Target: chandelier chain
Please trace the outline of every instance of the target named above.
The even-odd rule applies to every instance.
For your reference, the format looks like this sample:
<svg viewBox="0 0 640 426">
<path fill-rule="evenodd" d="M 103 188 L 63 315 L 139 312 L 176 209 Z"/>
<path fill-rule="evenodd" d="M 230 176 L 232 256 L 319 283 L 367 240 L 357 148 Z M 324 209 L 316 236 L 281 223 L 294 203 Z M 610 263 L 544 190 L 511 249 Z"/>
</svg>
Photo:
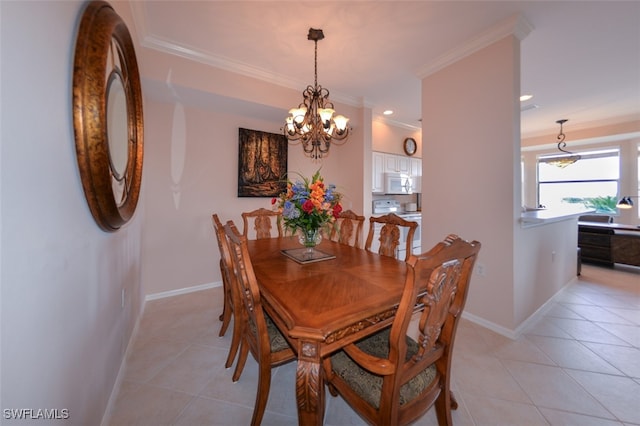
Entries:
<svg viewBox="0 0 640 426">
<path fill-rule="evenodd" d="M 569 120 L 564 119 L 562 120 L 558 120 L 557 123 L 560 124 L 560 131 L 557 137 L 558 143 L 558 149 L 563 152 L 570 154 L 572 154 L 572 153 L 564 149 L 562 149 L 566 147 L 565 137 L 566 137 L 564 133 L 563 132 L 563 124 Z"/>
<path fill-rule="evenodd" d="M 317 48 L 318 50 L 317 43 L 318 43 L 317 40 L 314 40 L 315 47 L 314 62 L 314 77 L 315 75 L 314 82 L 314 86 L 317 90 L 318 85 L 317 80 L 318 71 L 317 68 Z"/>
</svg>

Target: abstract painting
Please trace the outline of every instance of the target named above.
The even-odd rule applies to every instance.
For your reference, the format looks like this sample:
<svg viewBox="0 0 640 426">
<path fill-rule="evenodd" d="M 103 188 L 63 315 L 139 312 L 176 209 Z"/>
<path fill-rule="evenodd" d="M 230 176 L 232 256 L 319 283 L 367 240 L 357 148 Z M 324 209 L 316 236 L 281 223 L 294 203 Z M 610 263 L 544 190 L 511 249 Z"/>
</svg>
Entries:
<svg viewBox="0 0 640 426">
<path fill-rule="evenodd" d="M 239 128 L 239 152 L 238 197 L 275 197 L 286 190 L 287 157 L 288 153 L 288 142 L 283 134 L 277 134 L 254 130 Z"/>
</svg>

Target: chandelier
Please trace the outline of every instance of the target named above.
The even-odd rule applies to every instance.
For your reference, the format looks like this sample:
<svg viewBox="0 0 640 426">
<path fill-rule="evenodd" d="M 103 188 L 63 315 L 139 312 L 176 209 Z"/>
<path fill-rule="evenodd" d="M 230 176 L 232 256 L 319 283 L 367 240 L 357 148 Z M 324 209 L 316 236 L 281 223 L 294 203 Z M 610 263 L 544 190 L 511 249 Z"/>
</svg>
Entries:
<svg viewBox="0 0 640 426">
<path fill-rule="evenodd" d="M 304 153 L 316 161 L 329 154 L 331 143 L 340 144 L 335 141 L 345 141 L 351 129 L 347 125 L 349 119 L 341 115 L 335 115 L 334 105 L 329 100 L 329 91 L 317 84 L 317 43 L 324 38 L 323 30 L 310 28 L 307 39 L 315 42 L 315 78 L 313 86 L 309 85 L 303 92 L 303 102 L 297 107 L 291 109 L 285 123 L 284 134 L 289 141 L 301 141 Z"/>
<path fill-rule="evenodd" d="M 546 162 L 560 168 L 564 168 L 580 160 L 581 156 L 570 152 L 564 149 L 566 146 L 566 142 L 564 142 L 565 136 L 563 132 L 563 124 L 569 120 L 565 119 L 562 119 L 555 122 L 560 125 L 560 131 L 557 137 L 558 143 L 558 150 L 567 155 L 558 156 Z"/>
</svg>

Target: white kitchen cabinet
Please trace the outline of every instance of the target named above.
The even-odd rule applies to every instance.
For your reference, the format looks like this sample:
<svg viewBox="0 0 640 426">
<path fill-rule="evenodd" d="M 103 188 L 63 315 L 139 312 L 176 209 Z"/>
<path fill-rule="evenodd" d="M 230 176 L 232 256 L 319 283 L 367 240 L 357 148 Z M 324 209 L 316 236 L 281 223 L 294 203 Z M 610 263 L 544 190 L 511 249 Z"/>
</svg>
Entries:
<svg viewBox="0 0 640 426">
<path fill-rule="evenodd" d="M 385 173 L 399 173 L 412 176 L 412 192 L 420 192 L 421 187 L 422 161 L 420 158 L 414 158 L 405 156 L 374 151 L 372 154 L 372 193 L 384 193 L 385 189 L 384 187 L 385 183 L 384 176 Z"/>
<path fill-rule="evenodd" d="M 422 159 L 418 158 L 410 158 L 410 174 L 412 178 L 412 192 L 417 193 L 421 193 L 421 187 L 422 165 Z"/>
<path fill-rule="evenodd" d="M 380 152 L 372 152 L 372 192 L 375 193 L 384 193 L 384 174 L 385 154 Z"/>
<path fill-rule="evenodd" d="M 410 161 L 410 171 L 412 176 L 421 176 L 422 174 L 422 159 L 420 158 L 411 158 Z"/>
<path fill-rule="evenodd" d="M 399 155 L 389 154 L 385 154 L 384 171 L 386 173 L 397 173 L 410 174 L 411 165 L 409 157 Z"/>
</svg>

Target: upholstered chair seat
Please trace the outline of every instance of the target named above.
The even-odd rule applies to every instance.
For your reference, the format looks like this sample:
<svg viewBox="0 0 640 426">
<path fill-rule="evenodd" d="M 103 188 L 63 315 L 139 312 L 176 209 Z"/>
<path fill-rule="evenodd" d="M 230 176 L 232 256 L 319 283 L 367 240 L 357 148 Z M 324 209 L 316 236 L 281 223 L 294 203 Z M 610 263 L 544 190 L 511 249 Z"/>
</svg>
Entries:
<svg viewBox="0 0 640 426">
<path fill-rule="evenodd" d="M 331 363 L 334 373 L 342 378 L 362 399 L 378 410 L 380 402 L 383 382 L 382 377 L 368 372 L 356 363 L 342 350 L 331 357 Z M 401 387 L 400 394 L 400 405 L 410 402 L 426 390 L 430 386 L 434 386 L 433 382 L 436 377 L 436 364 L 432 364 Z M 356 343 L 357 347 L 364 352 L 378 358 L 389 358 L 389 342 L 390 328 L 387 328 L 368 338 Z M 405 359 L 407 362 L 418 353 L 418 343 L 407 335 L 407 354 Z"/>
<path fill-rule="evenodd" d="M 265 320 L 270 343 L 270 349 L 272 353 L 276 353 L 281 351 L 291 349 L 285 338 L 273 322 L 269 315 L 265 313 Z M 258 333 L 255 324 L 251 321 L 249 323 L 253 333 Z"/>
<path fill-rule="evenodd" d="M 459 407 L 450 389 L 452 352 L 456 328 L 465 303 L 473 267 L 481 246 L 477 241 L 467 242 L 454 234 L 450 234 L 430 250 L 418 256 L 411 255 L 406 262 L 407 270 L 403 293 L 392 324 L 368 337 L 347 345 L 341 350 L 323 360 L 324 376 L 330 393 L 334 396 L 340 395 L 366 422 L 373 425 L 396 426 L 413 424 L 434 406 L 439 426 L 453 426 L 451 411 Z"/>
</svg>

